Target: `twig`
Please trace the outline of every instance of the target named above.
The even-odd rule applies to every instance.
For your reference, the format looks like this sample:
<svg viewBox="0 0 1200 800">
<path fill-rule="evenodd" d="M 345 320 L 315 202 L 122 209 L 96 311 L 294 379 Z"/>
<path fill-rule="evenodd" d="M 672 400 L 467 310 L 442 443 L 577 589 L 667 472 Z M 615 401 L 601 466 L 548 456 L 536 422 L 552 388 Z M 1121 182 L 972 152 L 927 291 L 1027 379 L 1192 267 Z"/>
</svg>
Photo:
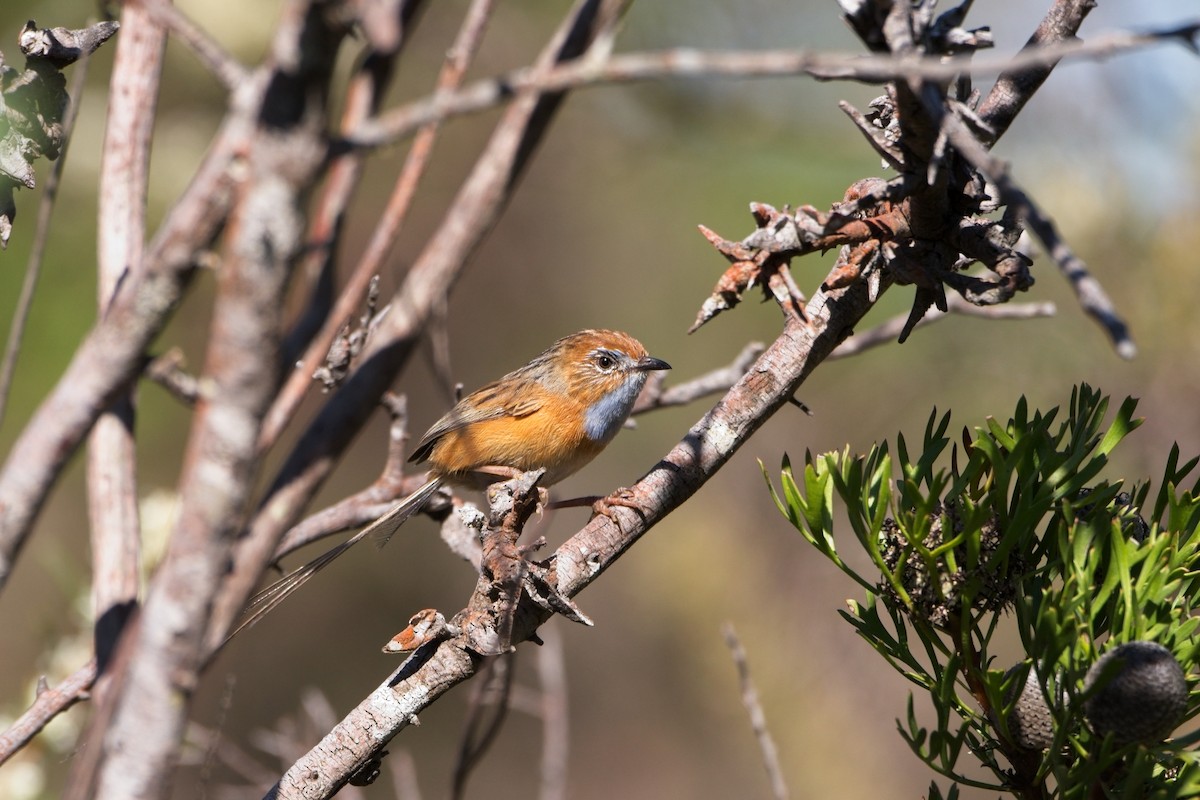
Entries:
<svg viewBox="0 0 1200 800">
<path fill-rule="evenodd" d="M 665 373 L 657 373 L 645 387 L 631 414 L 636 415 L 655 409 L 686 404 L 708 395 L 726 391 L 739 380 L 762 353 L 766 346 L 761 343 L 755 342 L 746 345 L 730 364 L 683 383 L 664 389 L 662 379 Z"/>
<path fill-rule="evenodd" d="M 400 500 L 426 484 L 427 476 L 423 474 L 406 476 L 404 468 L 408 435 L 407 404 L 405 398 L 388 392 L 382 400 L 392 420 L 389 430 L 388 454 L 380 477 L 367 488 L 308 517 L 287 532 L 276 549 L 271 563 L 276 563 L 282 558 L 300 548 L 327 536 L 372 522 L 385 514 Z M 442 495 L 436 495 L 422 508 L 421 512 L 437 517 L 446 511 L 447 504 L 441 500 Z"/>
<path fill-rule="evenodd" d="M 200 397 L 200 388 L 198 379 L 183 369 L 184 353 L 179 347 L 173 347 L 166 352 L 151 359 L 146 365 L 144 370 L 146 378 L 159 385 L 179 402 L 188 407 L 194 406 Z"/>
<path fill-rule="evenodd" d="M 722 626 L 722 633 L 737 669 L 741 694 L 742 702 L 748 714 L 755 734 L 766 771 L 771 784 L 773 796 L 778 800 L 785 800 L 790 795 L 782 773 L 778 757 L 778 751 L 766 723 L 766 718 L 750 673 L 745 651 L 732 624 L 728 622 Z"/>
<path fill-rule="evenodd" d="M 990 154 L 985 147 L 956 115 L 946 114 L 945 122 L 951 143 L 963 157 L 999 188 L 1003 203 L 1014 208 L 1024 219 L 1059 269 L 1068 280 L 1083 310 L 1107 332 L 1119 356 L 1130 359 L 1136 356 L 1137 349 L 1129 333 L 1128 328 L 1100 283 L 1091 275 L 1085 264 L 1060 237 L 1053 222 L 1011 178 L 1006 165 Z"/>
<path fill-rule="evenodd" d="M 227 673 L 225 677 L 225 684 L 218 707 L 218 716 L 214 723 L 213 735 L 204 750 L 199 766 L 197 781 L 201 788 L 202 796 L 207 793 L 207 789 L 212 782 L 213 769 L 223 737 L 222 732 L 227 722 L 229 712 L 232 707 L 237 679 L 235 673 Z"/>
<path fill-rule="evenodd" d="M 489 109 L 525 92 L 544 92 L 674 77 L 679 78 L 720 77 L 730 78 L 787 77 L 804 74 L 823 80 L 839 79 L 873 83 L 912 78 L 945 82 L 961 75 L 984 76 L 1053 64 L 1065 58 L 1101 58 L 1131 50 L 1172 42 L 1193 42 L 1200 31 L 1200 22 L 1194 22 L 1144 33 L 1116 32 L 1085 41 L 1062 41 L 1009 56 L 996 55 L 905 57 L 826 53 L 803 50 L 747 51 L 709 51 L 682 49 L 619 54 L 602 61 L 578 60 L 567 62 L 546 73 L 536 74 L 528 68 L 472 83 L 457 92 L 442 92 L 386 112 L 346 141 L 351 146 L 374 147 L 400 140 L 425 124 Z"/>
<path fill-rule="evenodd" d="M 1013 64 L 1001 74 L 979 107 L 979 113 L 993 133 L 987 138 L 987 144 L 992 145 L 1003 135 L 1028 101 L 1046 79 L 1060 59 L 1044 58 L 1041 63 Z M 1051 8 L 1022 50 L 1022 55 L 1040 53 L 1044 56 L 1052 52 L 1049 48 L 1066 44 L 1076 44 L 1075 35 L 1087 15 L 1096 4 L 1094 0 L 1057 0 Z"/>
<path fill-rule="evenodd" d="M 166 0 L 141 0 L 132 6 L 142 9 L 150 15 L 156 23 L 178 37 L 200 62 L 222 85 L 228 91 L 233 91 L 249 77 L 249 70 L 241 64 L 214 39 L 178 8 Z"/>
<path fill-rule="evenodd" d="M 393 754 L 389 760 L 393 778 L 393 796 L 398 800 L 422 800 L 419 786 L 415 760 L 408 750 L 403 750 Z"/>
<path fill-rule="evenodd" d="M 53 689 L 40 688 L 33 703 L 0 737 L 0 766 L 17 753 L 54 718 L 75 704 L 88 698 L 97 675 L 97 660 L 93 658 Z"/>
<path fill-rule="evenodd" d="M 0 425 L 2 425 L 11 391 L 12 380 L 43 262 L 45 249 L 49 237 L 50 221 L 55 207 L 70 144 L 81 101 L 90 59 L 86 56 L 76 64 L 68 94 L 70 102 L 63 119 L 63 143 L 61 153 L 50 169 L 39 204 L 37 218 L 20 294 L 14 310 L 0 371 Z"/>
<path fill-rule="evenodd" d="M 543 641 L 537 652 L 537 669 L 541 684 L 540 703 L 540 713 L 543 729 L 541 776 L 539 791 L 539 800 L 564 800 L 567 796 L 567 771 L 569 759 L 569 730 L 568 697 L 563 637 L 557 625 L 548 625 L 540 633 Z"/>
<path fill-rule="evenodd" d="M 448 297 L 444 297 L 439 301 L 434 303 L 429 317 L 426 340 L 428 344 L 429 360 L 434 379 L 440 391 L 451 407 L 461 399 L 462 386 L 460 382 L 455 381 L 452 364 L 449 328 L 449 308 Z"/>
<path fill-rule="evenodd" d="M 466 722 L 460 741 L 458 754 L 452 774 L 451 797 L 458 800 L 464 796 L 467 781 L 471 772 L 496 739 L 506 718 L 515 674 L 515 653 L 488 659 L 483 670 L 486 674 L 485 679 L 476 684 L 469 699 Z M 484 714 L 489 708 L 491 713 Z"/>
<path fill-rule="evenodd" d="M 272 769 L 261 763 L 248 751 L 222 734 L 219 729 L 206 727 L 192 720 L 188 726 L 187 740 L 203 751 L 206 761 L 210 758 L 219 762 L 237 777 L 249 785 L 260 786 L 270 782 L 273 778 L 274 773 Z M 189 764 L 189 759 L 184 755 L 183 764 Z"/>
<path fill-rule="evenodd" d="M 439 529 L 439 536 L 451 552 L 470 564 L 478 572 L 482 561 L 482 549 L 477 531 L 466 524 L 461 513 L 450 513 L 442 523 Z M 551 509 L 547 514 L 547 518 L 555 512 Z"/>
<path fill-rule="evenodd" d="M 334 534 L 368 524 L 384 515 L 401 499 L 425 484 L 424 475 L 415 475 L 398 484 L 381 479 L 365 489 L 309 516 L 289 530 L 274 552 L 272 563 L 276 562 L 302 547 Z M 431 505 L 426 508 L 432 510 L 439 507 Z"/>
<path fill-rule="evenodd" d="M 1053 302 L 1017 303 L 981 307 L 967 302 L 956 295 L 947 295 L 948 311 L 944 312 L 931 308 L 918 323 L 916 327 L 922 327 L 955 314 L 998 320 L 1023 320 L 1056 315 L 1056 308 Z M 881 345 L 894 342 L 904 329 L 909 315 L 904 313 L 895 316 L 883 323 L 860 334 L 856 333 L 842 343 L 830 356 L 831 360 L 852 356 Z"/>
<path fill-rule="evenodd" d="M 848 102 L 839 100 L 838 106 L 851 120 L 863 135 L 867 142 L 892 169 L 901 170 L 903 163 L 903 154 L 898 150 L 893 142 L 888 141 L 884 130 L 873 125 L 864 115 Z"/>
</svg>

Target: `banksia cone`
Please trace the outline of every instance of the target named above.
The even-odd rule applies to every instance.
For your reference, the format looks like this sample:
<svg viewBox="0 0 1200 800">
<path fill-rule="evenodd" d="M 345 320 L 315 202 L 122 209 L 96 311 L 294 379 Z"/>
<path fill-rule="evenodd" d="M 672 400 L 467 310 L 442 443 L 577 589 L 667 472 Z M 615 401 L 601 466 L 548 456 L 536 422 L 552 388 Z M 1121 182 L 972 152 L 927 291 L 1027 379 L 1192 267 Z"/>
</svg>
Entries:
<svg viewBox="0 0 1200 800">
<path fill-rule="evenodd" d="M 1133 641 L 1114 648 L 1100 658 L 1086 674 L 1084 687 L 1089 696 L 1084 705 L 1085 714 L 1093 730 L 1102 736 L 1112 733 L 1118 743 L 1136 742 L 1151 745 L 1166 739 L 1179 723 L 1186 709 L 1188 691 L 1182 668 L 1168 649 L 1154 642 Z M 1112 676 L 1109 680 L 1101 679 L 1107 674 Z"/>
<path fill-rule="evenodd" d="M 1021 684 L 1013 683 L 1006 692 L 1005 699 L 1006 706 L 1016 699 L 1007 717 L 1008 730 L 1016 744 L 1023 749 L 1040 751 L 1049 748 L 1053 742 L 1053 718 L 1046 701 L 1045 694 L 1036 670 L 1030 668 Z M 1022 666 L 1018 663 L 1006 673 L 1006 677 L 1018 672 Z"/>
</svg>

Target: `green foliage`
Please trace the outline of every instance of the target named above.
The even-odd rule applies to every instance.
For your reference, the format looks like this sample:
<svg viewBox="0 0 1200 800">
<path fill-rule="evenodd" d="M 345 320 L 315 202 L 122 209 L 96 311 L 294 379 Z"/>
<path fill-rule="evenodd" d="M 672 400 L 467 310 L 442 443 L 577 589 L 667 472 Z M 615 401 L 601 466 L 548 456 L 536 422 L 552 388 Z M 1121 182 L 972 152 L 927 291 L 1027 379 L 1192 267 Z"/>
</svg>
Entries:
<svg viewBox="0 0 1200 800">
<path fill-rule="evenodd" d="M 1200 484 L 1183 485 L 1199 459 L 1181 463 L 1175 446 L 1151 504 L 1151 485 L 1124 486 L 1102 476 L 1110 453 L 1141 422 L 1133 417 L 1136 401 L 1126 398 L 1106 427 L 1109 400 L 1085 384 L 1073 392 L 1066 419 L 1059 424 L 1059 409 L 1031 412 L 1023 397 L 1005 425 L 991 418 L 950 448 L 950 415 L 931 414 L 918 452 L 911 454 L 903 436 L 897 436 L 895 466 L 886 443 L 862 455 L 808 453 L 799 476 L 785 456 L 779 489 L 770 486 L 777 507 L 811 544 L 864 589 L 867 597 L 841 614 L 870 646 L 931 700 L 935 720 L 919 720 L 912 693 L 898 731 L 919 758 L 952 783 L 947 794 L 932 785 L 929 797 L 955 797 L 962 785 L 1005 791 L 1023 798 L 1200 797 L 1199 733 L 1158 744 L 1123 744 L 1095 735 L 1083 718 L 1084 676 L 1103 650 L 1122 642 L 1148 639 L 1168 648 L 1190 676 L 1200 659 L 1191 599 L 1200 595 Z M 1043 751 L 1018 745 L 1010 726 L 1015 700 L 1027 676 L 1038 681 L 1052 719 L 1053 743 Z M 834 534 L 834 493 L 842 500 L 851 532 L 873 566 L 869 574 L 846 563 Z M 1013 669 L 993 662 L 992 639 L 1014 625 L 1028 657 Z M 1196 677 L 1189 677 L 1186 719 L 1200 711 Z M 968 753 L 987 770 L 981 773 L 964 762 Z"/>
</svg>

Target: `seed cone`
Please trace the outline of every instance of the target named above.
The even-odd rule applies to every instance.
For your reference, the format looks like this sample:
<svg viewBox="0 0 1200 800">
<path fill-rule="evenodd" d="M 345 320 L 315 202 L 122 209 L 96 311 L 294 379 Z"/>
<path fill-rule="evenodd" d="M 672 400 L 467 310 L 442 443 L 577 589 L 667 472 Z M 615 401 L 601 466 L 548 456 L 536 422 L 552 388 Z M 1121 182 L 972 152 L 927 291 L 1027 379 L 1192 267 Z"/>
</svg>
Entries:
<svg viewBox="0 0 1200 800">
<path fill-rule="evenodd" d="M 1006 705 L 1016 699 L 1007 718 L 1008 729 L 1015 743 L 1023 749 L 1040 751 L 1051 747 L 1054 738 L 1052 713 L 1047 705 L 1042 685 L 1036 671 L 1030 668 L 1022 685 L 1012 684 L 1005 695 Z M 1022 665 L 1018 664 L 1007 671 L 1006 675 L 1011 675 L 1020 669 Z"/>
<path fill-rule="evenodd" d="M 1186 709 L 1188 692 L 1183 669 L 1168 649 L 1154 642 L 1134 641 L 1119 646 L 1104 654 L 1088 671 L 1084 684 L 1085 692 L 1090 692 L 1099 683 L 1099 687 L 1084 703 L 1085 714 L 1093 730 L 1100 735 L 1113 734 L 1117 742 L 1154 744 L 1168 737 L 1181 720 Z M 1104 682 L 1107 673 L 1113 676 Z"/>
</svg>

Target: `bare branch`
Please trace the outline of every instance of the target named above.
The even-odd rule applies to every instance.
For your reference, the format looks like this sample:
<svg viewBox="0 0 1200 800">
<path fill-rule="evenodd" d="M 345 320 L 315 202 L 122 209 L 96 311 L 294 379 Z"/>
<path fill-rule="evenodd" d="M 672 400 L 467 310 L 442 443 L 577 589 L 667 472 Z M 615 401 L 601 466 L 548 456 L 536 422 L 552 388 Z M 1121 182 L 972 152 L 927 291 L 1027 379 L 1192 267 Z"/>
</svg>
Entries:
<svg viewBox="0 0 1200 800">
<path fill-rule="evenodd" d="M 260 450 L 270 450 L 308 391 L 319 362 L 328 356 L 342 328 L 362 304 L 364 293 L 370 299 L 371 288 L 381 271 L 381 265 L 373 272 L 365 267 L 355 270 L 343 288 L 332 312 L 338 244 L 350 203 L 359 185 L 364 169 L 363 153 L 345 152 L 332 156 L 327 179 L 313 213 L 304 257 L 298 269 L 300 277 L 311 284 L 311 294 L 305 311 L 285 339 L 284 364 L 296 366 L 288 376 L 268 415 L 260 441 Z M 412 34 L 426 0 L 395 0 L 388 4 L 373 4 L 360 9 L 370 20 L 362 20 L 372 47 L 350 79 L 340 125 L 343 135 L 354 130 L 371 115 L 376 114 L 390 87 L 396 64 Z"/>
<path fill-rule="evenodd" d="M 337 533 L 366 525 L 380 518 L 395 506 L 397 501 L 411 494 L 425 484 L 426 476 L 422 474 L 402 479 L 398 482 L 381 479 L 365 489 L 311 515 L 289 530 L 274 552 L 272 563 L 276 562 L 302 547 Z M 438 516 L 445 513 L 448 504 L 434 497 L 421 511 Z"/>
<path fill-rule="evenodd" d="M 179 38 L 209 72 L 213 74 L 226 90 L 231 92 L 249 78 L 251 72 L 231 55 L 216 41 L 174 5 L 166 0 L 137 0 L 126 4 L 126 9 L 138 9 L 140 13 L 146 13 L 160 26 Z"/>
<path fill-rule="evenodd" d="M 969 303 L 956 295 L 948 295 L 947 299 L 949 308 L 946 312 L 931 308 L 918 323 L 916 327 L 922 327 L 956 314 L 999 320 L 1007 319 L 1024 320 L 1055 315 L 1057 307 L 1051 302 L 1008 304 L 982 307 Z M 839 345 L 830 356 L 830 360 L 853 356 L 878 346 L 896 341 L 905 328 L 908 321 L 908 313 L 897 315 L 885 322 L 860 334 L 856 333 Z"/>
<path fill-rule="evenodd" d="M 506 718 L 515 674 L 515 654 L 508 654 L 486 660 L 483 670 L 485 678 L 475 684 L 469 698 L 465 727 L 460 739 L 459 750 L 452 775 L 451 797 L 458 800 L 464 796 L 467 781 L 472 771 L 497 737 Z"/>
<path fill-rule="evenodd" d="M 272 559 L 273 563 L 299 548 L 332 534 L 367 524 L 378 519 L 390 510 L 398 500 L 415 492 L 426 482 L 426 475 L 406 476 L 404 467 L 408 434 L 407 403 L 403 397 L 389 393 L 384 396 L 383 402 L 393 420 L 389 428 L 389 446 L 384 468 L 379 478 L 369 487 L 307 518 L 287 532 L 277 548 Z M 446 506 L 435 498 L 422 511 L 440 513 Z"/>
<path fill-rule="evenodd" d="M 1046 58 L 1041 63 L 1013 64 L 1000 75 L 979 108 L 979 115 L 987 122 L 992 134 L 985 144 L 992 145 L 1003 135 L 1024 106 L 1046 79 L 1060 59 Z M 1052 54 L 1052 48 L 1079 43 L 1074 37 L 1087 15 L 1096 4 L 1094 0 L 1061 0 L 1055 2 L 1021 52 L 1022 56 L 1038 53 L 1044 56 Z"/>
<path fill-rule="evenodd" d="M 1054 64 L 1065 58 L 1101 58 L 1127 51 L 1179 41 L 1192 42 L 1200 32 L 1200 21 L 1145 33 L 1115 32 L 1086 41 L 1064 41 L 1022 51 L 1015 56 L 909 56 L 903 57 L 829 53 L 804 50 L 712 51 L 685 49 L 617 54 L 605 60 L 580 59 L 564 63 L 549 72 L 538 74 L 528 68 L 473 83 L 456 92 L 443 92 L 384 113 L 347 140 L 351 146 L 375 147 L 402 139 L 423 125 L 461 115 L 476 113 L 503 103 L 525 92 L 547 92 L 601 85 L 675 78 L 717 77 L 722 78 L 787 77 L 805 74 L 821 80 L 852 80 L 869 83 L 908 79 L 947 81 L 963 75 L 982 76 Z"/>
<path fill-rule="evenodd" d="M 126 9 L 113 63 L 99 190 L 100 216 L 97 235 L 97 270 L 98 318 L 106 314 L 121 283 L 144 270 L 145 214 L 151 144 L 166 36 L 140 4 L 132 4 Z M 140 584 L 140 547 L 133 390 L 130 385 L 97 420 L 90 437 L 87 458 L 89 520 L 93 563 L 92 601 L 95 618 L 95 648 L 101 676 L 105 675 L 120 635 L 137 601 Z M 99 697 L 109 688 L 103 679 L 96 689 Z"/>
<path fill-rule="evenodd" d="M 568 697 L 563 637 L 557 625 L 550 625 L 541 629 L 542 645 L 537 651 L 537 667 L 541 685 L 539 709 L 543 727 L 541 778 L 539 790 L 539 800 L 564 800 L 567 796 L 567 772 L 569 757 L 569 732 Z"/>
<path fill-rule="evenodd" d="M 745 651 L 732 623 L 727 622 L 722 627 L 722 633 L 737 669 L 742 702 L 750 719 L 772 789 L 773 796 L 778 800 L 786 800 L 789 796 L 789 791 L 783 776 L 778 756 L 778 751 L 766 723 L 766 718 L 750 673 Z"/>
<path fill-rule="evenodd" d="M 683 383 L 664 388 L 665 373 L 655 373 L 648 382 L 633 409 L 632 416 L 655 409 L 687 404 L 702 397 L 727 390 L 739 380 L 764 351 L 765 345 L 755 342 L 746 345 L 730 364 Z"/>
<path fill-rule="evenodd" d="M 53 689 L 41 687 L 33 704 L 0 737 L 0 766 L 20 750 L 54 718 L 78 702 L 88 699 L 97 675 L 97 662 L 95 657 Z"/>
<path fill-rule="evenodd" d="M 421 800 L 422 798 L 417 778 L 416 761 L 408 751 L 401 751 L 392 755 L 389 760 L 392 771 L 393 781 L 393 796 L 398 800 Z"/>
<path fill-rule="evenodd" d="M 1130 359 L 1136 356 L 1137 349 L 1130 335 L 1128 328 L 1100 283 L 1091 275 L 1086 266 L 1059 235 L 1053 222 L 1012 179 L 1005 164 L 994 157 L 956 115 L 948 114 L 944 119 L 952 144 L 962 156 L 999 188 L 1003 202 L 1014 209 L 1026 222 L 1070 284 L 1081 306 L 1108 334 L 1118 354 L 1123 358 Z"/>
<path fill-rule="evenodd" d="M 273 779 L 275 772 L 269 767 L 259 762 L 247 751 L 233 742 L 218 729 L 209 729 L 192 720 L 189 724 L 187 739 L 204 750 L 206 760 L 214 760 L 227 768 L 236 776 L 248 784 L 256 786 L 267 784 Z M 189 763 L 186 757 L 183 763 Z"/>
<path fill-rule="evenodd" d="M 903 159 L 903 154 L 897 150 L 894 143 L 888 140 L 883 130 L 871 124 L 863 114 L 846 101 L 839 101 L 839 107 L 850 118 L 872 147 L 888 165 L 897 170 L 902 169 Z"/>
<path fill-rule="evenodd" d="M 195 405 L 201 397 L 199 382 L 196 377 L 186 372 L 183 365 L 184 354 L 180 348 L 172 348 L 166 352 L 153 358 L 146 364 L 145 371 L 146 378 L 159 385 L 183 405 L 190 407 Z"/>
</svg>

